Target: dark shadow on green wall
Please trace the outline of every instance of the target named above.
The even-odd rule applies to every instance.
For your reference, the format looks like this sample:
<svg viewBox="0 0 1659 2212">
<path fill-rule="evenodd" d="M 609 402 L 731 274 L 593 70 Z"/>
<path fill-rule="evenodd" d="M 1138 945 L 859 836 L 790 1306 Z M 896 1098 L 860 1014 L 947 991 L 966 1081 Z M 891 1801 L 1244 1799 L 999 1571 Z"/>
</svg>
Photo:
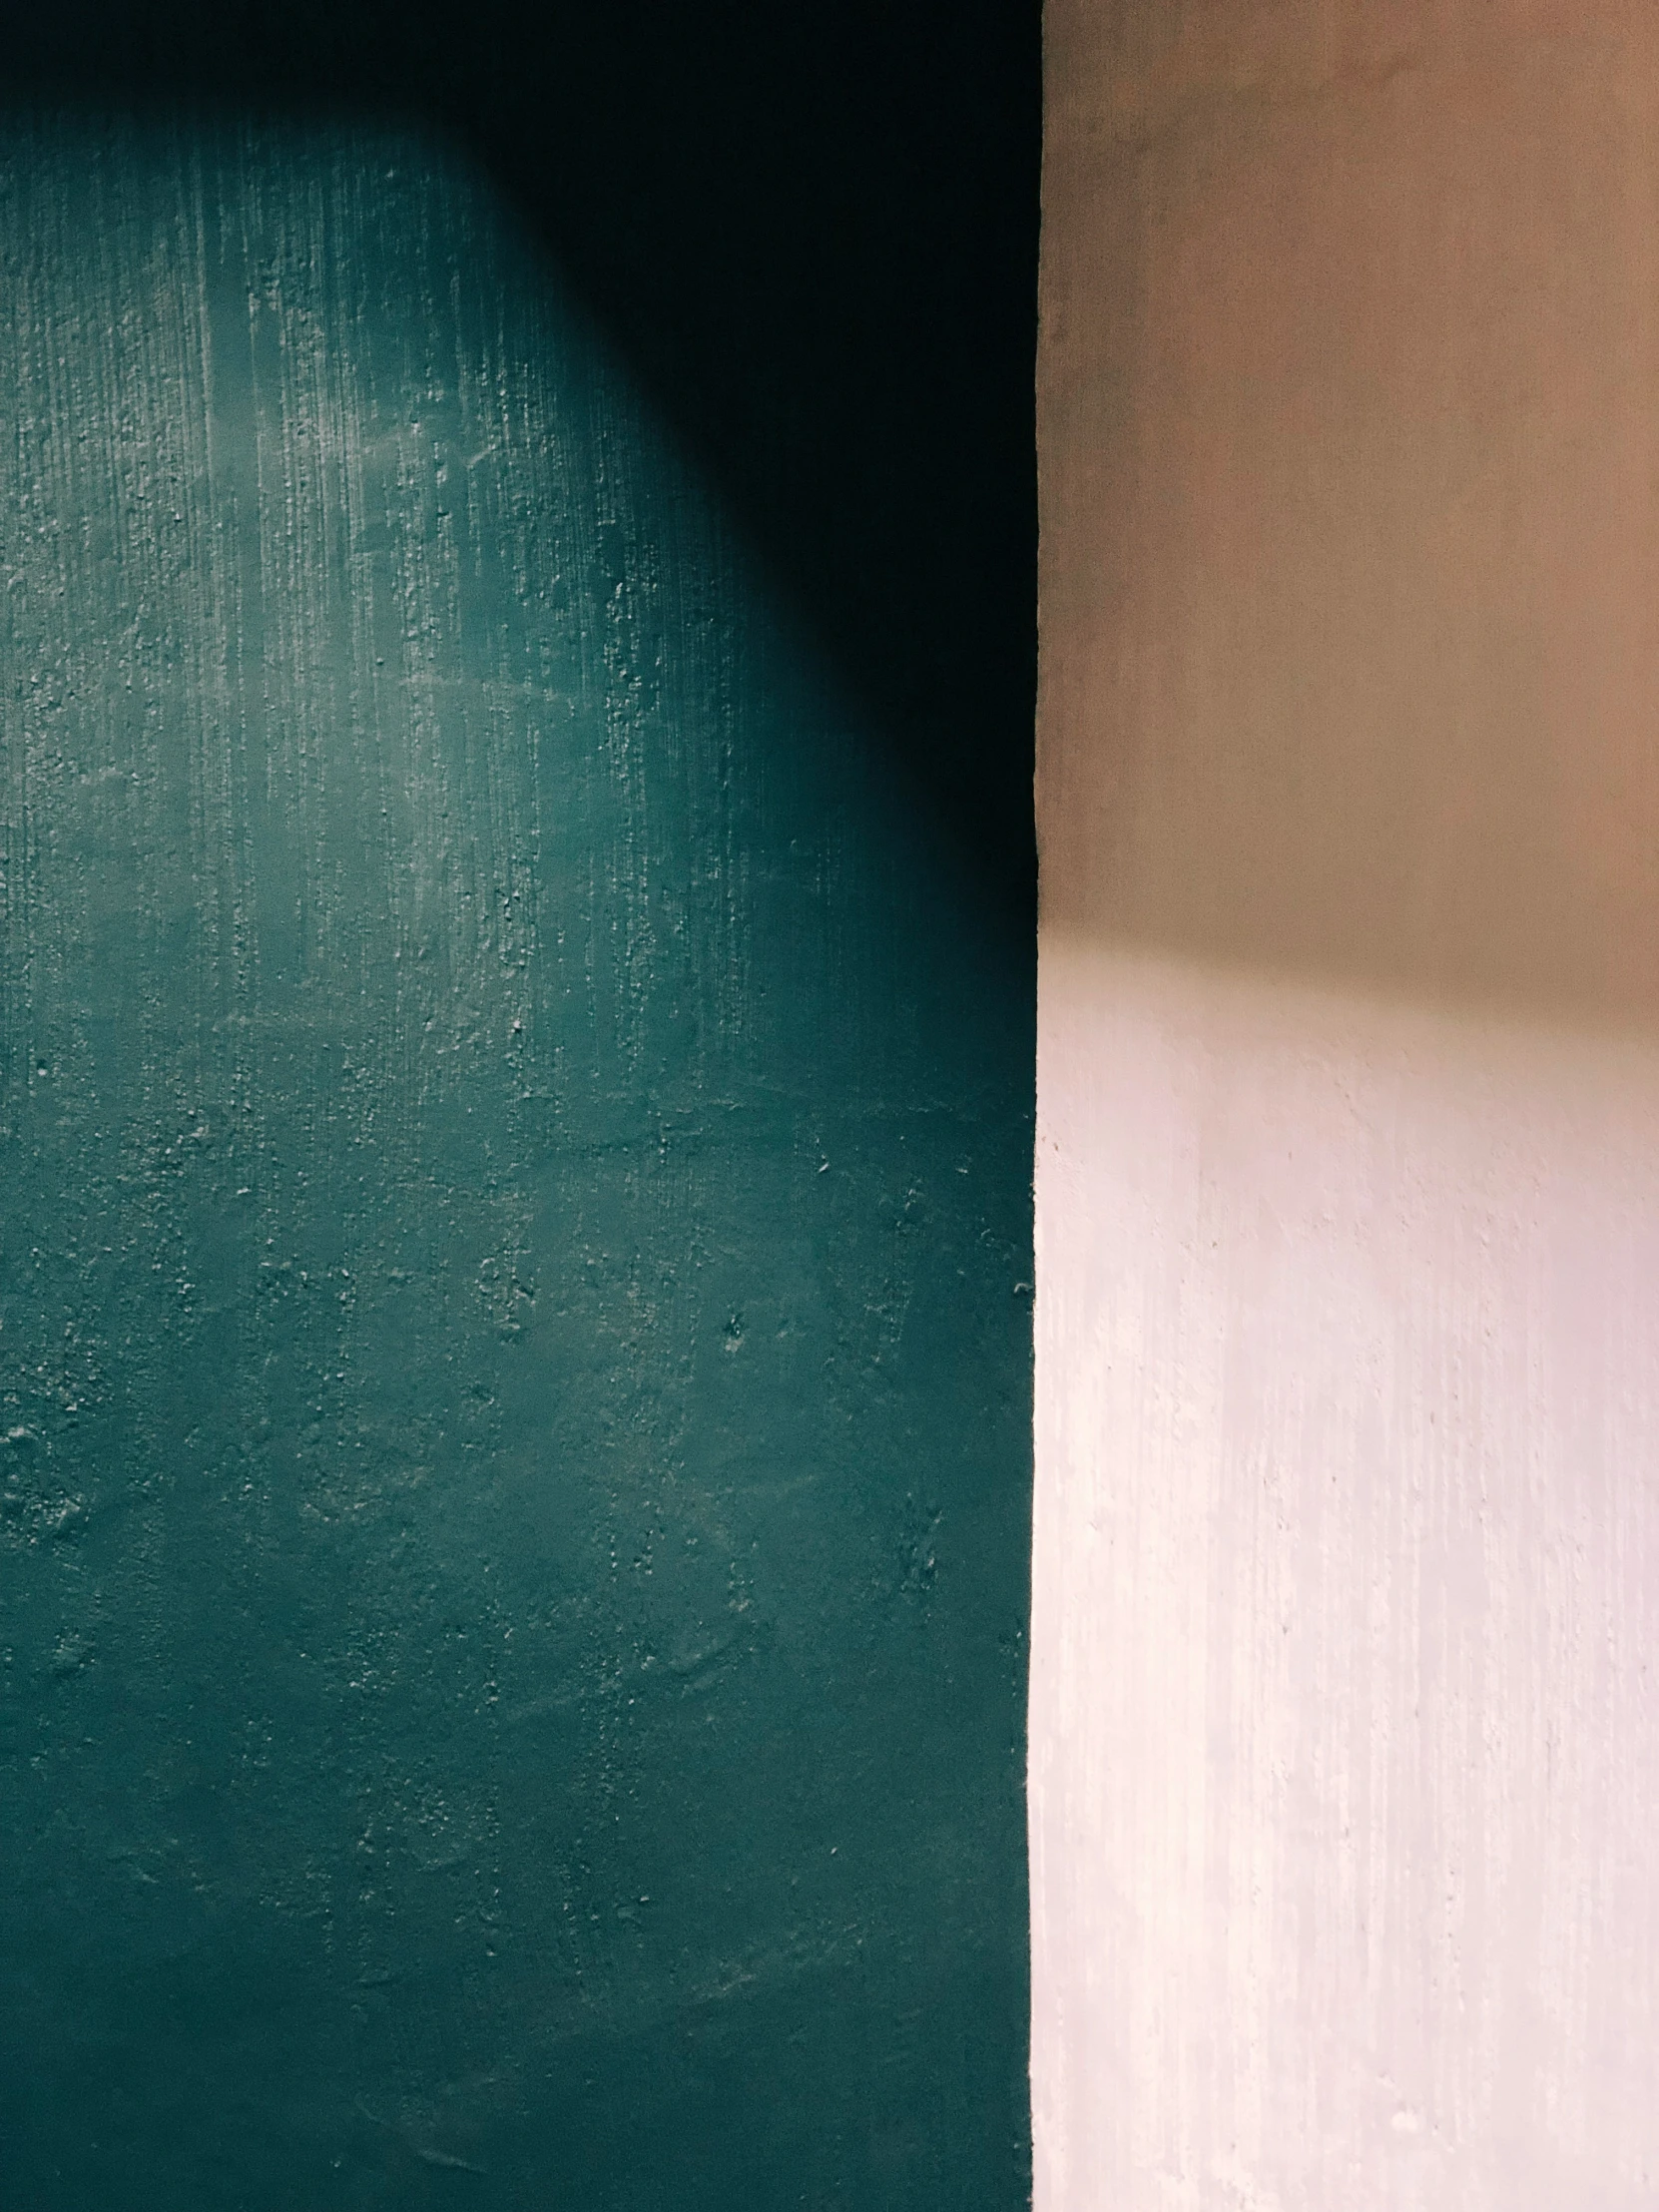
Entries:
<svg viewBox="0 0 1659 2212">
<path fill-rule="evenodd" d="M 520 206 L 694 451 L 843 673 L 870 701 L 881 747 L 966 859 L 980 900 L 1003 916 L 1019 959 L 1029 955 L 1036 880 L 1030 795 L 1035 668 L 1035 470 L 1032 403 L 1040 140 L 1039 0 L 649 0 L 647 5 L 483 0 L 462 9 L 383 1 L 61 0 L 8 22 L 0 86 L 80 100 L 228 101 L 240 112 L 323 104 L 457 133 Z"/>
<path fill-rule="evenodd" d="M 1019 2205 L 1028 2192 L 1023 1748 L 1030 1452 L 1029 528 L 1026 375 L 1012 379 L 1012 295 L 972 267 L 995 160 L 953 199 L 938 110 L 904 138 L 927 41 L 887 32 L 893 75 L 866 94 L 851 49 L 814 74 L 807 34 L 762 28 L 746 81 L 738 17 L 712 17 L 697 79 L 689 24 L 522 30 L 484 14 L 439 46 L 430 24 L 285 15 L 288 42 L 78 23 L 71 8 L 35 34 L 32 69 L 129 111 L 9 124 L 0 157 L 0 243 L 14 430 L 0 454 L 0 2184 L 19 2212 L 556 2205 L 615 2212 Z M 340 41 L 399 128 L 291 122 L 319 87 L 355 93 Z M 490 107 L 494 187 L 446 152 Z M 131 120 L 170 90 L 215 97 L 216 118 Z M 586 162 L 584 246 L 558 195 Z M 502 216 L 502 172 L 536 237 Z"/>
</svg>

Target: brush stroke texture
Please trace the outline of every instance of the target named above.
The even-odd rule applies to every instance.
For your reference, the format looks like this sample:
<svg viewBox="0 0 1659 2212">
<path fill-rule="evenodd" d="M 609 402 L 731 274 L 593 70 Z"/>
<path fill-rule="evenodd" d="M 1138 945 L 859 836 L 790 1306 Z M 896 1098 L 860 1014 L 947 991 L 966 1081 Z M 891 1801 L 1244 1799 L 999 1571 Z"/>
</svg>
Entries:
<svg viewBox="0 0 1659 2212">
<path fill-rule="evenodd" d="M 753 566 L 558 283 L 456 160 L 407 138 L 68 122 L 10 131 L 0 163 L 0 384 L 15 400 L 0 459 L 4 576 L 3 1330 L 3 2122 L 9 2203 L 163 2206 L 1012 2204 L 1024 2191 L 1024 1874 L 1019 1817 L 1029 1351 L 1027 990 L 940 859 L 903 825 L 827 673 L 769 611 Z"/>
</svg>

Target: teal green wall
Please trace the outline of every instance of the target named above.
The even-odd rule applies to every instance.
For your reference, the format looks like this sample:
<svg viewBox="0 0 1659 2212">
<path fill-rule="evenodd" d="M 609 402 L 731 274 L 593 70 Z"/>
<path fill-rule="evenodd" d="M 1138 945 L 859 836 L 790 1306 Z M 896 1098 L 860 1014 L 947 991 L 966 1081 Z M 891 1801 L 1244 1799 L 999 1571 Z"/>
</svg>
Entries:
<svg viewBox="0 0 1659 2212">
<path fill-rule="evenodd" d="M 535 252 L 459 162 L 407 139 L 98 125 L 8 128 L 0 148 L 0 2199 L 13 2212 L 374 2207 L 1014 2207 L 1027 2196 L 1022 1712 L 1029 1497 L 1029 966 L 883 757 L 874 731 Z"/>
</svg>

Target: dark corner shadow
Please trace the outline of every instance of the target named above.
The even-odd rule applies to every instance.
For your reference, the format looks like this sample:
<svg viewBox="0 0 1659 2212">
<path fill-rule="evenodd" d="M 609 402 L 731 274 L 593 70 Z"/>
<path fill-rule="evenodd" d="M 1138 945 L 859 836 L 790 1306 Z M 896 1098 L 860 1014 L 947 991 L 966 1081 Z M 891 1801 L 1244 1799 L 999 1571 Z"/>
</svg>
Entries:
<svg viewBox="0 0 1659 2212">
<path fill-rule="evenodd" d="M 761 556 L 872 714 L 893 766 L 972 872 L 982 905 L 1030 948 L 1036 899 L 1030 778 L 1036 650 L 1036 504 L 1032 398 L 1041 115 L 1039 0 L 484 0 L 459 8 L 377 1 L 68 0 L 14 15 L 0 62 L 0 93 L 12 100 L 229 103 L 264 112 L 321 103 L 445 130 L 477 155 L 555 254 L 667 417 L 709 469 Z"/>
</svg>

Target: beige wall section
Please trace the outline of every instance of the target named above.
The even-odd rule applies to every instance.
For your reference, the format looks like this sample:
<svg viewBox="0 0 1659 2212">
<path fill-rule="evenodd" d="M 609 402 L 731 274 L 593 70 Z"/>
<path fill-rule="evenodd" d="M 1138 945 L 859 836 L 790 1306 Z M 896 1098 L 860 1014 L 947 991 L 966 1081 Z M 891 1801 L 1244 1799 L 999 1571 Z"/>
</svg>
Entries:
<svg viewBox="0 0 1659 2212">
<path fill-rule="evenodd" d="M 1044 680 L 1041 785 L 1046 917 L 1096 934 L 1409 988 L 1540 999 L 1569 1012 L 1659 1013 L 1659 9 L 1478 0 L 1250 5 L 1244 0 L 1051 0 L 1041 402 Z"/>
<path fill-rule="evenodd" d="M 1043 517 L 1038 1227 L 1038 1459 L 1031 1737 L 1038 2212 L 1629 2212 L 1659 2204 L 1659 10 L 1648 5 L 1050 0 L 1040 424 Z"/>
</svg>

